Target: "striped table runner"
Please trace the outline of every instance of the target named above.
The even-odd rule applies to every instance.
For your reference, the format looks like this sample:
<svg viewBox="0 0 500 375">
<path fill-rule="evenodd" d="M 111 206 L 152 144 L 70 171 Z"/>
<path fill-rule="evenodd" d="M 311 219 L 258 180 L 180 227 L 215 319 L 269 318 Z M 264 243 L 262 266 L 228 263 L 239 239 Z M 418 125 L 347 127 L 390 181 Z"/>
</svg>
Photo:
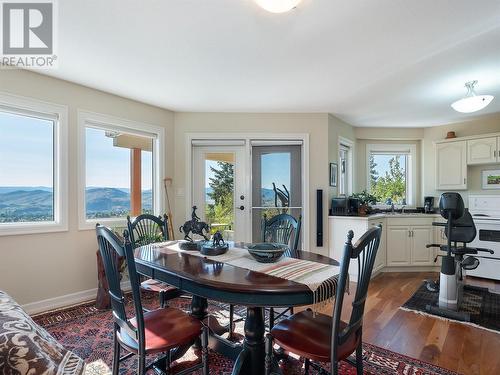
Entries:
<svg viewBox="0 0 500 375">
<path fill-rule="evenodd" d="M 315 311 L 321 308 L 325 305 L 333 301 L 336 292 L 340 267 L 332 265 L 287 257 L 283 257 L 275 263 L 259 263 L 250 255 L 246 249 L 236 247 L 232 247 L 224 254 L 216 256 L 207 256 L 203 255 L 197 251 L 187 251 L 180 249 L 178 241 L 170 241 L 153 244 L 152 246 L 168 253 L 179 252 L 184 252 L 194 256 L 203 257 L 215 261 L 281 278 L 299 283 L 307 286 L 313 293 L 313 310 Z"/>
</svg>

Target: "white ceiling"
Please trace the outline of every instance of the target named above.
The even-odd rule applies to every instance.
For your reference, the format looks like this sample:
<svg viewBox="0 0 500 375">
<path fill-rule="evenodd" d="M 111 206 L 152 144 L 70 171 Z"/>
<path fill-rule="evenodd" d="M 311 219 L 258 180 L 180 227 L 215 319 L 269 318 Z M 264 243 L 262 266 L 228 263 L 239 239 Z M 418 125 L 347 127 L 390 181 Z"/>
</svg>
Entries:
<svg viewBox="0 0 500 375">
<path fill-rule="evenodd" d="M 464 82 L 473 79 L 479 80 L 477 92 L 496 96 L 493 102 L 477 115 L 500 111 L 500 0 L 494 0 L 375 0 L 303 0 L 298 8 L 286 14 L 268 14 L 251 0 L 59 0 L 58 52 L 59 68 L 46 74 L 177 111 L 242 112 L 330 112 L 357 126 L 420 127 L 465 120 L 472 116 L 453 112 L 449 104 L 465 94 Z"/>
</svg>

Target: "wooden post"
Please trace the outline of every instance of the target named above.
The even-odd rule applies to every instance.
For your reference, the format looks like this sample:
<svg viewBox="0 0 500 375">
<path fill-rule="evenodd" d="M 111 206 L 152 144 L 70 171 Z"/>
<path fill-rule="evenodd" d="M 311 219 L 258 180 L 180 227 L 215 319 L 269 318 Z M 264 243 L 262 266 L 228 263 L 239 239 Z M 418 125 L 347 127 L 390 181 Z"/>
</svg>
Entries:
<svg viewBox="0 0 500 375">
<path fill-rule="evenodd" d="M 141 182 L 142 178 L 141 167 L 141 149 L 133 148 L 131 151 L 131 164 L 130 162 L 131 170 L 130 174 L 131 178 L 130 194 L 131 200 L 131 216 L 137 216 L 141 214 L 142 210 L 142 191 Z"/>
</svg>

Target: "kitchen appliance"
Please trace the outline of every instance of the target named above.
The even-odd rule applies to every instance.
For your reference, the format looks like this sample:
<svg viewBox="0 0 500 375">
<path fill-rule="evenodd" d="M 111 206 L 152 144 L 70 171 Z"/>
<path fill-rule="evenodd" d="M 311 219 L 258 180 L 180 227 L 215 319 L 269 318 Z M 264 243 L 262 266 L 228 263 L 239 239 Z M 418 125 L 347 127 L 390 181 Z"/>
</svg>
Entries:
<svg viewBox="0 0 500 375">
<path fill-rule="evenodd" d="M 355 216 L 358 214 L 359 202 L 358 198 L 346 197 L 335 197 L 337 198 L 332 198 L 331 203 L 330 215 L 335 216 Z"/>
<path fill-rule="evenodd" d="M 475 256 L 480 259 L 480 264 L 475 270 L 467 271 L 467 275 L 497 280 L 500 280 L 500 195 L 469 195 L 469 211 L 473 218 L 477 231 L 476 237 L 470 245 L 474 247 L 488 248 L 494 251 L 494 255 L 481 255 Z"/>
<path fill-rule="evenodd" d="M 424 212 L 427 213 L 433 213 L 434 211 L 434 197 L 432 196 L 428 196 L 424 197 Z"/>
</svg>

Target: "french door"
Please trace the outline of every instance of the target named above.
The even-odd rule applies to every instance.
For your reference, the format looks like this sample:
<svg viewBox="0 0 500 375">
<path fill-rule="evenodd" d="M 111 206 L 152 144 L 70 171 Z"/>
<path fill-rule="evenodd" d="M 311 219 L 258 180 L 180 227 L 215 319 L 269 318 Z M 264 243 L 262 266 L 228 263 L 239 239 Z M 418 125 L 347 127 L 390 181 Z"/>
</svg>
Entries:
<svg viewBox="0 0 500 375">
<path fill-rule="evenodd" d="M 248 210 L 250 205 L 248 201 L 248 192 L 246 178 L 248 176 L 245 157 L 245 146 L 217 146 L 193 146 L 193 178 L 192 199 L 193 205 L 197 206 L 197 214 L 201 219 L 209 224 L 212 233 L 218 230 L 222 233 L 225 240 L 250 241 L 248 233 Z"/>
<path fill-rule="evenodd" d="M 293 143 L 281 141 L 243 141 L 238 145 L 217 145 L 216 140 L 212 145 L 209 141 L 192 144 L 192 204 L 197 206 L 197 215 L 210 226 L 212 233 L 218 230 L 223 234 L 224 239 L 251 242 L 258 242 L 262 240 L 261 226 L 264 215 L 269 219 L 278 214 L 287 213 L 298 219 L 303 213 L 302 144 L 297 142 Z"/>
</svg>

